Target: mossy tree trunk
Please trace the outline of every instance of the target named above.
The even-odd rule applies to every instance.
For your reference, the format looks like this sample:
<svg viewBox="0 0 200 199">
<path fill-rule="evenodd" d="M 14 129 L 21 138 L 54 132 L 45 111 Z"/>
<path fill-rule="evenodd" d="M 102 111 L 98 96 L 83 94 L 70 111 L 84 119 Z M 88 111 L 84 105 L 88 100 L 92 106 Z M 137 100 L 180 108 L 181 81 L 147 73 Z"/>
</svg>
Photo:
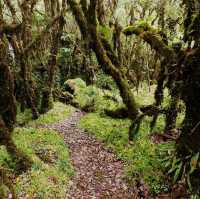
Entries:
<svg viewBox="0 0 200 199">
<path fill-rule="evenodd" d="M 11 156 L 13 160 L 17 165 L 17 170 L 19 171 L 23 171 L 28 168 L 30 167 L 31 163 L 30 159 L 24 154 L 20 151 L 17 148 L 12 138 L 12 133 L 16 119 L 16 103 L 14 95 L 14 82 L 13 77 L 10 70 L 8 61 L 7 57 L 8 53 L 8 44 L 5 36 L 1 35 L 0 38 L 0 47 L 1 51 L 0 56 L 0 106 L 0 144 L 5 146 L 8 152 Z"/>
<path fill-rule="evenodd" d="M 199 143 L 200 137 L 200 49 L 197 49 L 194 55 L 188 57 L 186 61 L 186 67 L 184 71 L 184 82 L 181 96 L 184 102 L 185 102 L 186 108 L 185 117 L 182 126 L 182 131 L 180 139 L 180 145 L 179 150 L 183 152 L 188 151 L 188 148 L 189 149 L 195 152 L 200 152 L 200 141 Z"/>
<path fill-rule="evenodd" d="M 165 78 L 162 74 L 159 81 L 162 83 L 158 87 L 159 91 L 164 88 L 159 88 L 168 77 L 167 85 L 170 91 L 171 99 L 170 107 L 167 111 L 168 120 L 167 118 L 166 122 L 168 123 L 168 127 L 173 128 L 175 127 L 174 121 L 177 115 L 177 100 L 181 98 L 184 102 L 186 107 L 185 117 L 181 127 L 181 133 L 180 138 L 178 144 L 178 154 L 184 156 L 190 152 L 188 151 L 196 152 L 200 152 L 200 113 L 200 68 L 200 41 L 199 37 L 200 33 L 198 25 L 200 22 L 200 14 L 198 10 L 195 16 L 191 14 L 191 10 L 195 10 L 194 2 L 185 2 L 187 11 L 186 9 L 185 32 L 184 40 L 189 42 L 193 40 L 195 44 L 192 50 L 189 46 L 189 48 L 183 51 L 179 49 L 170 47 L 165 43 L 162 40 L 161 36 L 153 29 L 146 24 L 143 24 L 139 26 L 131 26 L 125 29 L 124 30 L 124 34 L 129 35 L 136 34 L 149 44 L 155 50 L 166 60 L 169 62 L 165 66 L 169 72 Z M 162 92 L 161 92 L 155 94 L 159 106 L 163 97 L 158 95 L 159 93 L 162 95 Z M 170 71 L 175 71 L 171 77 L 170 75 Z"/>
<path fill-rule="evenodd" d="M 51 109 L 52 107 L 53 109 L 53 98 L 52 93 L 54 82 L 54 78 L 57 61 L 57 57 L 59 46 L 60 41 L 63 31 L 65 21 L 64 20 L 63 14 L 64 10 L 64 6 L 65 4 L 63 2 L 62 9 L 63 10 L 58 9 L 60 8 L 59 1 L 57 1 L 49 2 L 45 1 L 47 5 L 45 6 L 48 7 L 50 6 L 52 8 L 50 9 L 52 12 L 50 14 L 52 18 L 53 18 L 60 13 L 61 13 L 60 17 L 58 21 L 54 26 L 51 31 L 51 41 L 50 54 L 47 65 L 47 73 L 48 75 L 46 84 L 47 84 L 46 88 L 45 86 L 42 93 L 41 108 L 41 113 L 45 113 Z"/>
<path fill-rule="evenodd" d="M 183 1 L 183 4 L 185 4 L 186 14 L 184 24 L 185 29 L 184 36 L 185 41 L 189 43 L 194 40 L 194 45 L 193 49 L 188 48 L 185 57 L 183 60 L 184 66 L 182 76 L 182 81 L 183 83 L 181 91 L 181 99 L 185 102 L 186 108 L 185 117 L 182 126 L 182 132 L 180 138 L 180 144 L 178 149 L 180 154 L 184 155 L 191 151 L 195 153 L 200 151 L 200 113 L 199 115 L 200 109 L 200 31 L 199 27 L 200 19 L 199 1 Z"/>
<path fill-rule="evenodd" d="M 32 111 L 33 117 L 35 119 L 39 118 L 39 113 L 37 109 L 37 101 L 36 99 L 34 83 L 32 79 L 32 72 L 31 65 L 28 52 L 24 52 L 24 50 L 28 45 L 31 41 L 32 35 L 31 36 L 32 15 L 33 9 L 35 5 L 36 1 L 24 1 L 20 4 L 20 8 L 22 16 L 22 23 L 20 24 L 20 28 L 11 35 L 8 38 L 14 50 L 16 62 L 20 67 L 21 68 L 20 72 L 21 82 L 21 90 L 24 92 L 21 92 L 21 100 L 22 110 L 24 110 L 25 106 L 29 105 Z M 12 15 L 13 23 L 17 22 L 16 12 L 15 8 L 9 0 L 6 0 L 8 9 L 9 9 Z"/>
<path fill-rule="evenodd" d="M 97 26 L 96 5 L 97 7 L 96 1 L 90 1 L 90 4 L 88 10 L 82 10 L 81 6 L 73 0 L 68 0 L 68 2 L 70 6 L 74 16 L 80 28 L 83 38 L 89 42 L 90 46 L 93 50 L 95 53 L 99 63 L 106 74 L 111 75 L 112 77 L 115 81 L 120 91 L 121 96 L 125 105 L 127 106 L 129 117 L 134 120 L 138 115 L 139 114 L 138 107 L 135 101 L 135 99 L 127 80 L 126 73 L 126 68 L 122 66 L 121 66 L 119 61 L 113 53 L 112 55 L 112 51 L 108 51 L 108 49 L 113 49 L 109 46 L 109 42 L 103 43 L 102 40 L 97 30 Z M 87 13 L 87 16 L 84 15 L 84 13 Z"/>
<path fill-rule="evenodd" d="M 32 68 L 30 58 L 28 53 L 23 53 L 23 51 L 26 47 L 30 43 L 32 39 L 32 35 L 31 28 L 33 21 L 33 10 L 36 3 L 36 1 L 24 1 L 20 6 L 22 17 L 23 22 L 22 23 L 22 40 L 21 47 L 22 45 L 21 53 L 19 57 L 21 68 L 21 69 L 20 73 L 23 80 L 23 85 L 25 93 L 26 99 L 26 103 L 30 105 L 31 111 L 32 109 L 33 118 L 36 119 L 39 117 L 39 113 L 37 107 L 37 101 L 35 91 L 34 83 L 32 79 Z"/>
</svg>

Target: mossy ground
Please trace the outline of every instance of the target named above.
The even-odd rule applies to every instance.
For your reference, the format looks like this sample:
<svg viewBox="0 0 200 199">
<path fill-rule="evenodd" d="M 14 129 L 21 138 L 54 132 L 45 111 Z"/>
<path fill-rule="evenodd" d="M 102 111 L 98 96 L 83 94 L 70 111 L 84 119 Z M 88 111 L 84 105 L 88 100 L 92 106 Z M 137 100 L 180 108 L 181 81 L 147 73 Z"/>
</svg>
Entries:
<svg viewBox="0 0 200 199">
<path fill-rule="evenodd" d="M 158 193 L 162 191 L 167 191 L 166 175 L 163 172 L 164 169 L 162 163 L 162 159 L 160 155 L 160 151 L 164 144 L 155 144 L 151 141 L 150 136 L 150 118 L 146 117 L 143 121 L 140 130 L 133 143 L 130 145 L 128 141 L 128 132 L 131 121 L 128 119 L 114 119 L 107 116 L 103 113 L 103 109 L 107 108 L 112 109 L 122 106 L 122 102 L 117 103 L 106 101 L 104 101 L 104 98 L 99 97 L 98 102 L 101 106 L 94 112 L 88 114 L 81 119 L 80 123 L 80 127 L 84 129 L 88 132 L 94 135 L 99 139 L 105 142 L 111 149 L 115 151 L 120 159 L 124 160 L 127 166 L 126 168 L 127 172 L 127 177 L 132 180 L 137 179 L 143 179 L 145 183 L 149 185 L 151 189 L 154 193 Z M 140 88 L 139 93 L 134 92 L 138 104 L 152 104 L 154 100 L 154 96 L 155 86 L 151 86 L 151 90 L 144 84 L 142 88 Z M 161 133 L 164 127 L 164 117 L 160 116 L 154 129 L 153 132 L 157 132 Z M 169 101 L 167 91 L 165 91 L 165 99 L 163 103 L 167 106 Z M 179 124 L 183 116 L 179 116 Z"/>
<path fill-rule="evenodd" d="M 43 199 L 56 198 L 61 199 L 65 197 L 66 192 L 69 179 L 73 174 L 73 170 L 70 161 L 69 156 L 68 149 L 64 142 L 63 138 L 56 132 L 52 130 L 47 129 L 35 128 L 36 126 L 45 124 L 50 123 L 54 123 L 64 119 L 72 113 L 74 109 L 73 107 L 69 106 L 56 102 L 53 109 L 46 114 L 42 116 L 37 120 L 33 121 L 30 113 L 28 109 L 24 114 L 20 113 L 18 115 L 18 122 L 24 123 L 25 122 L 28 126 L 21 128 L 16 128 L 13 134 L 13 138 L 18 148 L 26 154 L 33 160 L 33 164 L 30 170 L 18 176 L 13 183 L 17 194 L 21 198 L 26 198 L 24 197 L 33 198 Z M 3 167 L 7 169 L 15 170 L 15 163 L 11 161 L 10 157 L 5 150 L 4 147 L 0 147 L 0 167 Z"/>
<path fill-rule="evenodd" d="M 17 124 L 20 125 L 24 125 L 28 126 L 35 127 L 45 124 L 50 124 L 58 122 L 63 120 L 71 114 L 75 109 L 75 108 L 71 106 L 65 105 L 64 104 L 59 102 L 55 102 L 52 109 L 45 114 L 41 115 L 40 116 L 37 120 L 33 120 L 32 118 L 32 114 L 30 109 L 25 110 L 25 111 L 26 112 L 22 113 L 19 111 L 18 110 L 17 119 Z"/>
<path fill-rule="evenodd" d="M 166 182 L 166 176 L 163 172 L 165 168 L 162 163 L 161 153 L 166 144 L 154 144 L 151 140 L 150 133 L 150 118 L 146 117 L 143 121 L 139 133 L 131 145 L 128 140 L 128 132 L 131 121 L 128 119 L 114 119 L 105 115 L 104 110 L 107 109 L 114 110 L 123 106 L 122 100 L 117 89 L 105 90 L 96 86 L 80 86 L 75 92 L 75 96 L 74 100 L 79 104 L 81 108 L 90 105 L 93 107 L 92 111 L 84 116 L 80 122 L 80 127 L 84 129 L 106 143 L 108 147 L 115 151 L 119 158 L 125 162 L 126 166 L 127 179 L 134 183 L 134 179 L 143 179 L 145 183 L 149 185 L 154 194 L 163 191 L 167 191 L 168 185 Z M 17 114 L 17 124 L 25 127 L 21 128 L 16 128 L 13 134 L 13 138 L 18 147 L 30 157 L 34 163 L 30 170 L 17 178 L 15 184 L 15 188 L 18 195 L 28 194 L 31 197 L 44 198 L 63 198 L 67 188 L 68 181 L 73 172 L 72 168 L 70 164 L 68 151 L 63 139 L 55 131 L 36 128 L 44 124 L 49 124 L 58 122 L 63 120 L 73 112 L 75 108 L 56 102 L 53 109 L 46 114 L 42 115 L 38 120 L 32 120 L 32 116 L 30 110 Z M 150 92 L 145 83 L 139 90 L 139 94 L 135 90 L 134 94 L 139 105 L 146 104 L 153 104 L 154 98 L 155 86 L 151 86 Z M 9 169 L 15 169 L 15 163 L 13 163 L 3 147 L 0 147 L 0 166 Z M 162 132 L 164 127 L 164 117 L 160 116 L 154 129 L 153 132 Z M 163 105 L 168 107 L 169 101 L 167 90 L 165 91 L 165 97 Z M 183 114 L 180 113 L 178 123 L 183 120 Z M 172 145 L 174 143 L 166 143 Z"/>
</svg>

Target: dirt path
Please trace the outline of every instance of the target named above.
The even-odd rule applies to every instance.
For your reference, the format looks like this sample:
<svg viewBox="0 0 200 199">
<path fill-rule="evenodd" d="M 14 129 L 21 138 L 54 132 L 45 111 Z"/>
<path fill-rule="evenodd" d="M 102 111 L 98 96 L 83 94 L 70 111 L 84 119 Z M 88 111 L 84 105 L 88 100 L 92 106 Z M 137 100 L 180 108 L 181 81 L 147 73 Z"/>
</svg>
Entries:
<svg viewBox="0 0 200 199">
<path fill-rule="evenodd" d="M 66 196 L 66 198 L 71 199 L 134 199 L 134 191 L 129 188 L 125 182 L 123 178 L 123 169 L 124 167 L 123 162 L 119 161 L 114 154 L 107 149 L 102 143 L 98 141 L 94 138 L 90 136 L 82 130 L 80 130 L 77 126 L 80 119 L 83 115 L 83 112 L 77 111 L 68 119 L 60 123 L 48 126 L 46 127 L 56 130 L 61 133 L 64 137 L 65 143 L 69 146 L 72 163 L 75 169 L 75 176 L 72 180 L 70 184 L 70 188 L 69 195 Z"/>
</svg>

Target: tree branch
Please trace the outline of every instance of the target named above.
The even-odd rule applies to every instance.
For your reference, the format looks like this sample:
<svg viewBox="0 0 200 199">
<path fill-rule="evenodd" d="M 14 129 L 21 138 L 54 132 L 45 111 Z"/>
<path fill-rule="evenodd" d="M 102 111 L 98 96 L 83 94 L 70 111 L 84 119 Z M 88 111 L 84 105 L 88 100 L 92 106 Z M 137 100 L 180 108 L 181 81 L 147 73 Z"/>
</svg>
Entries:
<svg viewBox="0 0 200 199">
<path fill-rule="evenodd" d="M 164 42 L 161 37 L 156 30 L 149 26 L 149 25 L 145 23 L 143 24 L 130 26 L 125 28 L 123 31 L 123 33 L 127 36 L 134 35 L 138 36 L 146 42 L 157 52 L 162 56 L 166 58 L 170 58 L 170 59 L 174 57 L 175 55 L 175 54 L 174 50 L 164 43 Z"/>
</svg>

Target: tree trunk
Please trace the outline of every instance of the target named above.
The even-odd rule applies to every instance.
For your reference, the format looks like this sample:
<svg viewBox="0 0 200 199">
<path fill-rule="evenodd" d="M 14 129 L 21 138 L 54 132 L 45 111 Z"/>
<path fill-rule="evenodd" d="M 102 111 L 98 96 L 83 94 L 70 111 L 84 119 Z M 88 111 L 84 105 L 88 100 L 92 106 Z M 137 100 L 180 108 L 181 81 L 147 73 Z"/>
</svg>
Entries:
<svg viewBox="0 0 200 199">
<path fill-rule="evenodd" d="M 48 77 L 46 82 L 47 86 L 43 88 L 42 96 L 40 112 L 44 114 L 53 108 L 53 99 L 52 92 L 54 84 L 54 78 L 57 61 L 57 56 L 59 48 L 60 40 L 63 32 L 64 24 L 65 23 L 63 15 L 64 7 L 65 3 L 62 4 L 62 7 L 60 11 L 60 8 L 59 1 L 50 1 L 46 0 L 44 1 L 45 5 L 45 9 L 47 16 L 54 18 L 54 17 L 60 13 L 61 17 L 60 15 L 58 22 L 54 26 L 52 30 L 51 31 L 51 36 L 52 38 L 50 39 L 51 43 L 50 48 L 50 55 L 48 61 L 47 71 Z M 48 9 L 51 8 L 50 10 Z"/>
<path fill-rule="evenodd" d="M 200 152 L 200 141 L 199 143 L 200 137 L 200 49 L 198 49 L 194 55 L 190 57 L 188 57 L 186 63 L 185 62 L 186 68 L 183 75 L 184 75 L 184 83 L 183 87 L 182 96 L 181 96 L 184 102 L 185 102 L 186 108 L 185 118 L 182 125 L 182 133 L 180 139 L 180 146 L 181 150 L 189 149 L 195 152 Z"/>
<path fill-rule="evenodd" d="M 30 159 L 28 157 L 18 150 L 12 139 L 12 133 L 16 119 L 16 103 L 14 95 L 14 81 L 10 69 L 8 65 L 7 55 L 8 51 L 7 52 L 8 46 L 6 42 L 6 41 L 7 40 L 2 37 L 0 39 L 0 47 L 1 51 L 0 56 L 0 106 L 0 144 L 5 146 L 8 152 L 11 156 L 13 159 L 13 161 L 17 163 L 17 170 L 20 171 L 24 170 L 30 167 L 31 163 Z"/>
<path fill-rule="evenodd" d="M 64 20 L 63 16 L 61 16 L 59 22 L 58 20 L 58 24 L 55 29 L 53 29 L 52 33 L 52 37 L 51 52 L 50 52 L 51 54 L 48 61 L 48 72 L 47 70 L 48 76 L 47 83 L 47 87 L 45 87 L 42 93 L 41 109 L 41 113 L 45 113 L 51 109 L 52 107 L 53 109 L 53 102 L 52 91 L 54 83 L 54 78 L 57 61 L 57 57 L 60 40 L 60 39 L 62 35 L 64 24 Z"/>
<path fill-rule="evenodd" d="M 100 37 L 98 32 L 97 31 L 97 26 L 96 19 L 97 21 L 96 12 L 96 2 L 94 1 L 90 1 L 90 9 L 88 9 L 88 16 L 89 17 L 85 18 L 84 13 L 81 9 L 81 7 L 73 0 L 68 0 L 68 2 L 71 8 L 75 18 L 80 28 L 80 30 L 84 39 L 88 39 L 91 47 L 95 53 L 98 61 L 105 73 L 112 76 L 112 77 L 115 81 L 120 91 L 120 94 L 122 98 L 125 105 L 127 106 L 130 118 L 135 119 L 138 115 L 139 114 L 137 105 L 133 94 L 127 80 L 125 67 L 123 67 L 119 65 L 114 65 L 120 62 L 114 58 L 117 58 L 113 55 L 109 56 L 109 53 L 105 48 Z"/>
</svg>

